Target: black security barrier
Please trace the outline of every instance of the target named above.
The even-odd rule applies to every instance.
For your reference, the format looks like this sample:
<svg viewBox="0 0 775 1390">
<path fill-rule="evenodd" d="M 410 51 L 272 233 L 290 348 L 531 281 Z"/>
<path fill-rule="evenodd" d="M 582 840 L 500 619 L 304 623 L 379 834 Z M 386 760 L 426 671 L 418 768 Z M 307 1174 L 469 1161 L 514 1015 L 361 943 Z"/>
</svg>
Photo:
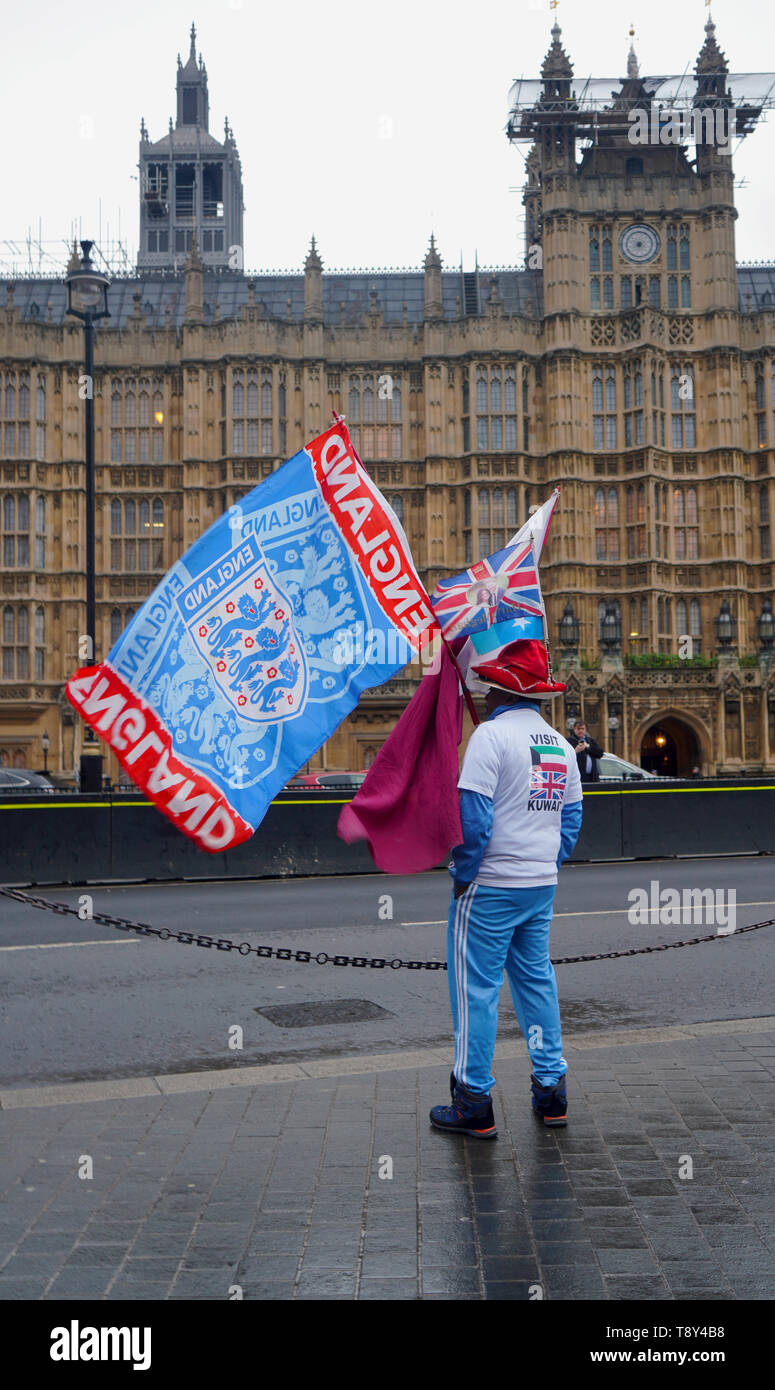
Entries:
<svg viewBox="0 0 775 1390">
<path fill-rule="evenodd" d="M 238 878 L 349 874 L 373 871 L 373 863 L 364 842 L 347 845 L 336 834 L 338 815 L 350 794 L 304 788 L 303 792 L 281 794 L 272 804 L 257 834 L 242 846 L 222 854 L 205 854 L 139 793 L 115 793 L 96 796 L 60 793 L 22 798 L 16 793 L 0 796 L 0 883 L 15 885 L 135 880 Z M 573 862 L 728 853 L 775 853 L 775 779 L 751 777 L 721 781 L 597 784 L 585 788 L 583 823 Z"/>
<path fill-rule="evenodd" d="M 47 794 L 44 801 L 36 795 L 25 794 L 24 800 L 15 791 L 0 796 L 0 881 L 10 883 L 37 883 L 78 882 L 111 877 L 112 816 L 111 799 L 108 795 L 71 794 Z"/>
<path fill-rule="evenodd" d="M 670 854 L 692 855 L 769 852 L 775 851 L 775 792 L 772 788 L 773 779 L 740 778 L 721 781 L 671 783 L 667 786 L 638 784 L 621 795 L 622 828 L 622 858 L 655 857 Z"/>
</svg>

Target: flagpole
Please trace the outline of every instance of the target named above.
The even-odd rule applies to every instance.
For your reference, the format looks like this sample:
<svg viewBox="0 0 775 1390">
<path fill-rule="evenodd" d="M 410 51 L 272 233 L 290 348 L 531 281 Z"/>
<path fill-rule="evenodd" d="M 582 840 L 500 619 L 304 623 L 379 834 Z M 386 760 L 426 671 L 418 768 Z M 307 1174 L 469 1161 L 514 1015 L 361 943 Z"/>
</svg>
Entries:
<svg viewBox="0 0 775 1390">
<path fill-rule="evenodd" d="M 448 655 L 457 673 L 469 714 L 475 726 L 481 723 L 476 710 L 471 693 L 467 687 L 461 670 L 455 655 L 447 640 L 440 631 L 441 638 Z M 332 415 L 335 423 L 344 422 L 344 417 L 332 409 Z"/>
<path fill-rule="evenodd" d="M 472 695 L 465 682 L 463 675 L 456 657 L 448 641 L 440 630 L 440 636 L 449 657 L 456 671 L 459 678 L 463 694 L 471 719 L 475 726 L 479 725 L 481 722 L 476 711 Z"/>
</svg>

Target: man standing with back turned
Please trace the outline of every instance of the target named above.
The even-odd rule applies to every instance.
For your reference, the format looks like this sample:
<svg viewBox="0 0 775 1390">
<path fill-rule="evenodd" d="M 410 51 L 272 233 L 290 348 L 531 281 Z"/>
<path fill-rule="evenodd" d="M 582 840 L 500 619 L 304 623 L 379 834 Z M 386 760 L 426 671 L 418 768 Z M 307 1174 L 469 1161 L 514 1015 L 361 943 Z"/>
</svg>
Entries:
<svg viewBox="0 0 775 1390">
<path fill-rule="evenodd" d="M 455 1038 L 454 1068 L 450 1081 L 453 1104 L 435 1106 L 429 1114 L 434 1127 L 486 1139 L 497 1138 L 490 1091 L 495 1082 L 491 1072 L 496 1037 L 498 1000 L 505 968 L 519 1022 L 533 1065 L 531 1106 L 543 1124 L 554 1127 L 567 1124 L 567 1100 L 556 979 L 549 955 L 549 935 L 558 868 L 572 852 L 582 823 L 582 788 L 575 753 L 568 741 L 540 716 L 540 703 L 566 690 L 566 685 L 549 680 L 546 648 L 537 640 L 518 640 L 471 668 L 479 680 L 491 687 L 486 698 L 487 721 L 475 729 L 467 748 L 459 781 L 463 843 L 453 851 L 454 892 L 448 924 L 448 974 Z"/>
</svg>

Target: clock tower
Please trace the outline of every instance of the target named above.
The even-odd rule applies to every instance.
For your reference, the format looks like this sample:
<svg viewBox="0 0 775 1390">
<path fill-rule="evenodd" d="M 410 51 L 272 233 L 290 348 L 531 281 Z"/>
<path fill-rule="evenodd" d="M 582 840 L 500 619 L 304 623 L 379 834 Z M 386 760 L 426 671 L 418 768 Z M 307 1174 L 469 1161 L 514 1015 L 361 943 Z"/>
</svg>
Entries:
<svg viewBox="0 0 775 1390">
<path fill-rule="evenodd" d="M 735 252 L 732 142 L 751 132 L 768 99 L 771 75 L 731 75 L 710 17 L 693 71 L 670 77 L 641 75 L 631 30 L 625 77 L 577 79 L 556 22 L 539 80 L 517 80 L 510 95 L 509 139 L 530 142 L 524 198 L 527 266 L 539 266 L 544 316 L 536 350 L 534 410 L 539 426 L 545 485 L 562 484 L 563 546 L 550 542 L 542 562 L 550 628 L 556 631 L 569 604 L 587 672 L 573 692 L 577 702 L 590 687 L 585 713 L 605 742 L 607 728 L 624 726 L 624 746 L 638 751 L 661 708 L 668 677 L 661 673 L 649 690 L 648 662 L 655 656 L 681 690 L 681 720 L 701 748 L 726 742 L 726 761 L 753 755 L 761 715 L 750 713 L 743 736 L 737 675 L 717 677 L 726 694 L 701 726 L 690 685 L 717 680 L 687 666 L 684 657 L 714 665 L 726 612 L 730 612 L 741 652 L 755 650 L 760 613 L 771 598 L 768 392 L 775 405 L 775 368 L 769 355 L 770 320 L 744 321 Z M 599 676 L 589 674 L 594 652 L 602 652 Z"/>
</svg>

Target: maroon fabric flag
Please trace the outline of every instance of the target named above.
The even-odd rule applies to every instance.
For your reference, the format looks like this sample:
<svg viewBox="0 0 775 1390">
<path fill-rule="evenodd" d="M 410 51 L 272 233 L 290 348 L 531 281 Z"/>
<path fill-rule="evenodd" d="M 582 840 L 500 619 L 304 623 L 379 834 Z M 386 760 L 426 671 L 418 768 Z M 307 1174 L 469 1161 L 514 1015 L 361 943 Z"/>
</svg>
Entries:
<svg viewBox="0 0 775 1390">
<path fill-rule="evenodd" d="M 348 843 L 365 839 L 377 867 L 387 873 L 406 874 L 425 871 L 438 865 L 452 848 L 463 841 L 457 787 L 459 771 L 458 748 L 462 735 L 463 704 L 458 675 L 446 651 L 440 655 L 439 671 L 428 671 L 376 758 L 355 798 L 341 810 L 337 834 Z"/>
</svg>

